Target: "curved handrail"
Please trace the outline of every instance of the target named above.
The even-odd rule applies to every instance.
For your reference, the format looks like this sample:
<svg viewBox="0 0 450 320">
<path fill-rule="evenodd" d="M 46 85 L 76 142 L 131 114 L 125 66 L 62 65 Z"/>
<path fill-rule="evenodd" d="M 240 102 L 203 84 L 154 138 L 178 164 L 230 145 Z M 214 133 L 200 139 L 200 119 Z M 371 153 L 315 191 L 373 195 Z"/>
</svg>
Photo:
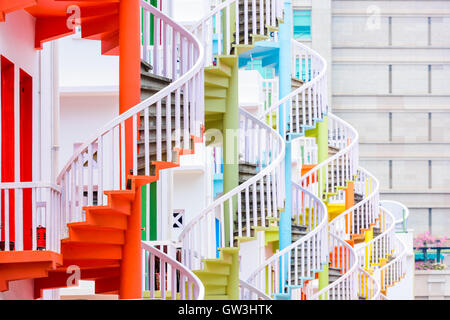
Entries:
<svg viewBox="0 0 450 320">
<path fill-rule="evenodd" d="M 227 55 L 231 53 L 233 46 L 242 44 L 249 45 L 249 39 L 250 35 L 268 36 L 266 33 L 266 26 L 277 27 L 277 19 L 281 13 L 283 4 L 281 0 L 246 0 L 242 1 L 232 0 L 226 0 L 215 7 L 191 28 L 192 32 L 198 37 L 205 48 L 206 53 L 205 58 L 205 66 L 212 66 L 214 58 L 213 48 L 213 35 L 217 35 L 218 40 L 217 51 L 217 55 Z M 243 14 L 244 23 L 242 28 L 240 24 L 240 7 L 244 7 L 244 16 Z M 233 37 L 234 32 L 238 34 L 244 33 L 244 39 L 242 42 L 239 37 Z M 259 5 L 260 17 L 256 16 L 256 6 Z M 248 28 L 251 21 L 252 23 L 252 29 Z M 235 23 L 230 23 L 233 18 Z"/>
<path fill-rule="evenodd" d="M 359 202 L 357 204 L 346 210 L 333 219 L 329 224 L 330 231 L 343 238 L 348 240 L 351 234 L 360 234 L 362 229 L 367 229 L 375 222 L 378 217 L 379 185 L 378 179 L 366 170 L 363 168 L 359 167 L 356 175 L 355 184 L 356 182 L 355 189 L 359 191 L 364 198 Z"/>
<path fill-rule="evenodd" d="M 391 209 L 391 212 L 397 220 L 395 220 L 396 230 L 401 230 L 404 232 L 406 231 L 406 227 L 407 221 L 409 217 L 409 209 L 403 204 L 397 201 L 389 200 L 383 200 L 379 202 L 381 206 L 385 207 L 386 204 L 392 204 L 390 205 L 386 206 L 390 208 L 387 209 Z M 393 206 L 397 206 L 398 207 L 402 210 L 402 214 L 400 217 L 393 212 Z"/>
<path fill-rule="evenodd" d="M 360 267 L 359 269 L 358 267 L 359 276 L 358 281 L 359 287 L 358 285 L 359 291 L 359 297 L 363 297 L 367 300 L 380 300 L 381 290 L 379 283 L 372 275 Z"/>
<path fill-rule="evenodd" d="M 64 173 L 71 167 L 80 156 L 80 155 L 88 150 L 89 145 L 91 145 L 101 137 L 125 121 L 128 120 L 142 111 L 150 105 L 152 105 L 166 97 L 167 97 L 168 93 L 173 92 L 177 89 L 179 89 L 202 70 L 202 61 L 204 57 L 204 52 L 203 48 L 198 40 L 182 26 L 145 1 L 141 0 L 140 2 L 142 7 L 153 15 L 168 22 L 168 24 L 179 29 L 182 36 L 188 38 L 193 43 L 194 43 L 198 52 L 198 57 L 196 63 L 188 71 L 183 74 L 176 80 L 166 87 L 140 103 L 120 115 L 105 125 L 100 129 L 89 139 L 81 146 L 77 150 L 69 160 L 61 171 L 57 178 L 57 183 L 60 184 Z"/>
<path fill-rule="evenodd" d="M 383 232 L 375 238 L 370 241 L 365 243 L 357 250 L 360 260 L 360 267 L 365 270 L 375 268 L 376 273 L 380 286 L 380 290 L 386 291 L 387 285 L 391 285 L 395 282 L 400 280 L 404 273 L 406 251 L 406 247 L 403 242 L 395 233 L 395 218 L 391 212 L 385 208 L 380 206 L 379 209 L 382 213 L 378 221 L 379 227 Z M 381 259 L 385 259 L 394 254 L 398 255 L 391 261 L 382 266 Z"/>
<path fill-rule="evenodd" d="M 394 259 L 382 266 L 378 269 L 380 278 L 381 288 L 382 291 L 386 292 L 387 287 L 392 285 L 397 282 L 403 277 L 406 272 L 406 266 L 407 248 L 402 239 L 400 238 L 394 233 L 394 253 L 396 256 Z"/>
<path fill-rule="evenodd" d="M 324 203 L 313 194 L 294 183 L 293 186 L 300 191 L 301 201 L 299 200 L 294 208 L 298 209 L 297 219 L 293 221 L 300 226 L 300 211 L 303 218 L 303 225 L 308 224 L 309 233 L 269 258 L 254 271 L 250 275 L 246 281 L 256 286 L 260 290 L 264 290 L 268 284 L 272 294 L 283 293 L 286 285 L 300 285 L 300 278 L 307 278 L 314 277 L 315 273 L 322 268 L 322 264 L 327 261 L 327 224 L 328 220 L 327 209 Z M 286 278 L 284 270 L 289 270 Z M 307 214 L 309 222 L 304 221 Z M 265 283 L 268 278 L 269 284 Z M 273 281 L 274 285 L 270 286 Z"/>
<path fill-rule="evenodd" d="M 244 110 L 239 109 L 241 121 L 251 122 L 244 127 L 243 139 L 244 145 L 240 146 L 244 153 L 244 162 L 248 163 L 257 157 L 260 171 L 252 177 L 216 200 L 196 216 L 182 231 L 178 239 L 182 242 L 183 262 L 191 268 L 200 267 L 204 258 L 212 258 L 216 256 L 216 246 L 213 241 L 216 228 L 213 222 L 215 217 L 219 217 L 220 228 L 221 247 L 234 247 L 234 233 L 237 232 L 239 236 L 251 236 L 251 227 L 266 226 L 266 218 L 278 216 L 278 208 L 282 208 L 283 204 L 281 200 L 283 198 L 282 189 L 283 184 L 282 168 L 284 164 L 285 142 L 277 132 Z M 260 207 L 256 206 L 256 201 L 250 202 L 250 192 L 255 201 L 258 193 L 260 197 Z M 236 208 L 238 212 L 237 227 L 234 226 L 233 216 Z M 226 241 L 225 234 L 228 230 L 230 238 Z M 265 209 L 266 205 L 268 213 L 266 217 Z M 241 206 L 243 200 L 245 201 L 245 205 Z M 253 153 L 246 152 L 253 149 Z"/>
<path fill-rule="evenodd" d="M 240 300 L 272 300 L 270 297 L 263 292 L 258 289 L 250 284 L 246 282 L 239 278 L 239 282 L 240 294 L 239 296 Z"/>
<path fill-rule="evenodd" d="M 204 300 L 205 294 L 205 289 L 203 284 L 199 278 L 194 273 L 179 262 L 165 253 L 157 249 L 151 245 L 143 241 L 142 240 L 141 245 L 143 252 L 143 261 L 148 260 L 148 263 L 142 265 L 147 265 L 149 278 L 148 281 L 150 294 L 150 298 L 155 298 L 155 284 L 157 281 L 155 270 L 155 257 L 159 258 L 160 262 L 159 266 L 160 268 L 159 286 L 161 294 L 161 299 L 166 300 L 166 291 L 170 291 L 172 300 L 177 300 L 177 294 L 179 294 L 181 300 Z M 169 284 L 170 288 L 166 288 L 166 283 Z M 187 292 L 184 291 L 187 287 Z"/>
<path fill-rule="evenodd" d="M 294 218 L 294 224 L 300 225 L 300 216 L 303 216 L 303 225 L 307 225 L 305 216 L 309 215 L 308 234 L 290 245 L 268 259 L 249 276 L 248 281 L 261 290 L 265 289 L 266 274 L 270 285 L 271 294 L 284 293 L 286 285 L 298 285 L 301 277 L 313 277 L 315 272 L 321 269 L 326 260 L 327 246 L 326 236 L 328 216 L 325 204 L 313 194 L 296 183 L 293 183 L 293 208 L 297 209 L 297 214 Z M 328 112 L 326 84 L 327 63 L 318 53 L 306 46 L 292 39 L 293 59 L 292 73 L 295 74 L 298 66 L 299 70 L 297 79 L 303 81 L 302 73 L 303 65 L 305 63 L 305 81 L 302 85 L 280 100 L 259 116 L 260 120 L 267 123 L 273 128 L 273 118 L 274 112 L 278 124 L 281 109 L 283 119 L 283 123 L 287 123 L 292 133 L 301 133 L 306 124 L 310 126 L 319 119 L 323 118 L 324 113 Z M 294 123 L 293 112 L 286 112 L 291 109 L 291 103 L 295 100 L 295 112 L 296 120 Z M 287 128 L 283 126 L 282 136 L 286 136 Z M 301 261 L 300 266 L 298 258 L 300 249 Z M 300 121 L 300 112 L 302 112 L 303 117 Z M 306 103 L 306 94 L 308 94 L 308 103 Z M 304 247 L 308 248 L 305 255 Z M 302 102 L 301 108 L 299 102 L 300 98 Z M 306 266 L 304 261 L 310 261 Z M 272 270 L 275 271 L 272 280 Z M 290 276 L 293 268 L 294 275 Z M 294 263 L 290 260 L 295 257 Z M 308 207 L 310 215 L 306 212 Z M 287 114 L 290 114 L 288 122 Z M 309 251 L 312 247 L 313 252 Z"/>
<path fill-rule="evenodd" d="M 277 125 L 280 117 L 283 117 L 283 123 L 287 123 L 292 133 L 303 133 L 305 126 L 313 126 L 313 119 L 323 119 L 323 115 L 329 112 L 327 86 L 327 65 L 326 60 L 315 51 L 297 41 L 292 39 L 293 57 L 292 74 L 297 74 L 297 65 L 299 69 L 298 74 L 300 75 L 297 79 L 303 82 L 302 73 L 303 75 L 303 65 L 305 65 L 305 82 L 298 88 L 294 90 L 289 94 L 281 99 L 275 104 L 267 110 L 261 114 L 260 119 L 267 122 L 273 128 L 273 118 L 275 115 Z M 296 121 L 293 121 L 294 112 L 285 112 L 292 107 L 291 103 L 296 103 Z M 282 136 L 286 136 L 287 128 L 283 128 Z M 287 113 L 290 113 L 289 122 L 287 120 Z M 303 101 L 300 107 L 299 100 Z M 308 103 L 306 100 L 307 96 L 308 94 Z"/>
<path fill-rule="evenodd" d="M 356 252 L 353 247 L 339 237 L 331 233 L 329 235 L 329 242 L 330 254 L 333 258 L 331 262 L 331 267 L 336 267 L 342 269 L 343 275 L 338 279 L 316 293 L 309 299 L 314 300 L 351 300 L 357 298 L 357 272 L 359 267 Z M 340 254 L 348 258 L 339 259 Z"/>
<path fill-rule="evenodd" d="M 328 114 L 329 122 L 329 144 L 341 150 L 331 157 L 317 165 L 300 178 L 300 182 L 303 187 L 308 187 L 320 198 L 327 194 L 338 193 L 338 186 L 345 187 L 348 181 L 353 179 L 357 171 L 359 160 L 358 161 L 359 154 L 358 150 L 359 138 L 359 134 L 350 124 L 330 113 Z M 334 199 L 339 200 L 343 200 L 342 193 L 335 196 Z M 315 184 L 317 181 L 319 184 L 324 184 L 324 188 L 320 188 Z M 342 170 L 338 170 L 341 166 Z"/>
<path fill-rule="evenodd" d="M 387 259 L 388 255 L 392 254 L 393 246 L 392 241 L 394 234 L 394 227 L 395 229 L 394 219 L 393 215 L 387 210 L 379 206 L 379 210 L 381 211 L 380 218 L 377 222 L 380 229 L 382 233 L 376 237 L 360 246 L 357 250 L 358 256 L 359 256 L 360 266 L 366 270 L 370 268 L 374 265 L 379 265 L 382 259 Z"/>
<path fill-rule="evenodd" d="M 103 195 L 103 190 L 126 190 L 128 175 L 126 171 L 126 152 L 131 155 L 132 168 L 130 174 L 135 176 L 139 175 L 138 166 L 144 166 L 146 176 L 151 176 L 150 149 L 155 147 L 152 143 L 156 143 L 156 160 L 172 162 L 177 160 L 172 158 L 172 141 L 175 140 L 175 148 L 183 148 L 189 148 L 191 136 L 199 136 L 204 109 L 203 87 L 203 70 L 204 50 L 201 44 L 190 32 L 147 2 L 141 0 L 141 7 L 144 13 L 144 30 L 143 34 L 144 50 L 143 55 L 146 62 L 150 61 L 146 51 L 150 36 L 148 22 L 151 14 L 154 18 L 155 26 L 153 31 L 155 36 L 153 55 L 151 59 L 155 76 L 170 76 L 173 81 L 169 85 L 117 117 L 101 128 L 74 153 L 57 177 L 57 183 L 62 187 L 62 207 L 68 222 L 84 221 L 83 206 L 94 206 L 94 192 L 98 194 L 96 205 L 104 205 L 107 199 Z M 172 97 L 175 97 L 175 123 L 172 123 L 171 108 L 166 108 L 165 116 L 161 113 L 163 106 L 171 104 Z M 160 59 L 158 54 L 162 50 L 171 52 L 171 59 Z M 183 48 L 180 52 L 169 50 L 172 43 L 168 38 L 173 38 L 173 43 Z M 149 122 L 156 127 L 156 137 L 150 138 Z M 166 137 L 166 159 L 163 159 L 163 137 Z M 138 136 L 138 125 L 145 127 L 143 137 Z M 145 164 L 138 162 L 138 156 L 144 155 Z M 184 124 L 181 119 L 181 112 L 184 112 Z M 160 33 L 158 28 L 163 28 L 166 32 Z M 126 137 L 126 130 L 133 137 Z M 152 120 L 148 119 L 152 114 Z"/>
</svg>

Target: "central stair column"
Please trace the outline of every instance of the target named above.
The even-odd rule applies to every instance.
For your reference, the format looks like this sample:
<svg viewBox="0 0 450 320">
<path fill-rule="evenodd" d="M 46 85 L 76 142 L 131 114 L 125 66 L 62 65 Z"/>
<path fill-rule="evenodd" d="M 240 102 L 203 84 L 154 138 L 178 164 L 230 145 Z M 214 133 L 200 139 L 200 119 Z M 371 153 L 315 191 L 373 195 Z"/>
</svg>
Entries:
<svg viewBox="0 0 450 320">
<path fill-rule="evenodd" d="M 279 97 L 281 98 L 290 94 L 292 89 L 291 82 L 291 63 L 292 59 L 291 44 L 292 35 L 293 31 L 292 26 L 292 14 L 284 14 L 284 23 L 280 25 L 279 32 L 280 50 L 279 59 Z M 292 190 L 291 159 L 291 143 L 286 140 L 285 167 L 285 210 L 281 214 L 279 225 L 279 249 L 281 250 L 292 244 L 291 228 L 292 206 Z M 279 133 L 286 139 L 287 123 L 284 122 L 285 116 L 280 107 Z M 292 7 L 291 1 L 284 1 L 284 13 L 291 13 Z M 289 267 L 288 257 L 286 255 L 285 270 L 279 270 L 285 274 L 284 279 L 288 279 Z M 286 119 L 289 119 L 289 108 L 286 108 Z M 280 283 L 281 286 L 285 285 Z"/>
<path fill-rule="evenodd" d="M 134 106 L 140 103 L 140 64 L 141 60 L 140 49 L 140 5 L 139 0 L 128 0 L 119 2 L 119 43 L 120 47 L 119 68 L 119 113 L 122 114 Z M 140 236 L 141 220 L 141 192 L 136 192 L 136 198 L 132 203 L 131 214 L 128 220 L 128 225 L 125 235 L 125 244 L 123 247 L 121 268 L 120 275 L 120 286 L 119 297 L 122 299 L 140 299 L 142 294 L 141 281 L 141 252 L 140 248 L 141 242 Z M 126 160 L 125 167 L 127 175 L 132 167 L 132 126 L 131 119 L 125 123 L 125 156 Z"/>
<path fill-rule="evenodd" d="M 238 59 L 236 58 L 233 65 L 229 82 L 229 86 L 227 94 L 226 111 L 223 115 L 223 195 L 236 188 L 239 184 L 239 150 L 238 146 L 239 132 L 239 111 L 238 88 L 239 83 L 238 74 L 239 69 L 238 64 Z M 233 235 L 229 233 L 230 228 L 229 221 L 229 211 L 228 204 L 225 204 L 224 209 L 224 215 L 225 241 L 229 244 L 229 240 Z M 236 212 L 237 208 L 237 204 L 233 209 L 232 212 Z"/>
</svg>

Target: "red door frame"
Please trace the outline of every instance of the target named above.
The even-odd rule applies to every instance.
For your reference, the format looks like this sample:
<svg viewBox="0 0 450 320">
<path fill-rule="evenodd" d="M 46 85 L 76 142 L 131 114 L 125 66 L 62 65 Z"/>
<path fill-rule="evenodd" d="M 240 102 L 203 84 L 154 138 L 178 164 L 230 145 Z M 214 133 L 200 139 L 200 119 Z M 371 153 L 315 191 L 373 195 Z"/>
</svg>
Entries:
<svg viewBox="0 0 450 320">
<path fill-rule="evenodd" d="M 14 119 L 14 95 L 15 71 L 14 64 L 3 56 L 0 56 L 1 66 L 1 137 L 1 182 L 13 182 L 15 177 L 15 157 L 14 152 L 15 140 L 15 136 L 14 132 L 15 128 Z M 15 204 L 14 190 L 9 190 L 9 229 L 10 241 L 15 241 L 15 217 L 14 212 Z M 1 192 L 1 199 L 2 203 L 1 208 L 1 225 L 2 223 L 1 237 L 4 242 L 5 238 L 5 230 L 4 226 L 5 220 L 5 193 Z"/>
<path fill-rule="evenodd" d="M 32 166 L 33 156 L 33 92 L 32 77 L 21 69 L 20 72 L 20 182 L 33 182 L 33 168 Z M 23 226 L 24 250 L 32 250 L 32 189 L 23 189 Z"/>
</svg>

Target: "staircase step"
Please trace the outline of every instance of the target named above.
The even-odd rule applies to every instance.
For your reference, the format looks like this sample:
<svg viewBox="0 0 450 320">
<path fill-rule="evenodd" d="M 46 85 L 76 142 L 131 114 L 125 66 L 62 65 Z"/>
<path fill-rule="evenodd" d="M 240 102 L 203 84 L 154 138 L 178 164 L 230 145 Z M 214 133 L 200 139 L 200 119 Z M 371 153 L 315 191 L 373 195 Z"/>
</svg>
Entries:
<svg viewBox="0 0 450 320">
<path fill-rule="evenodd" d="M 297 88 L 301 87 L 304 83 L 304 81 L 294 77 L 292 77 L 291 80 L 291 84 L 292 88 Z"/>
<path fill-rule="evenodd" d="M 231 263 L 220 259 L 206 259 L 208 260 L 204 260 L 205 270 L 205 271 L 209 272 L 213 272 L 219 274 L 228 276 L 230 273 Z"/>
<path fill-rule="evenodd" d="M 227 286 L 225 285 L 215 285 L 203 283 L 205 287 L 205 292 L 207 292 L 207 295 L 226 295 L 227 293 Z"/>
<path fill-rule="evenodd" d="M 230 300 L 229 295 L 223 294 L 207 294 L 209 295 L 205 295 L 205 300 Z"/>
<path fill-rule="evenodd" d="M 75 260 L 80 259 L 84 260 L 107 259 L 122 259 L 122 245 L 98 244 L 86 243 L 82 243 L 74 242 L 69 240 L 61 243 L 61 251 L 65 259 Z"/>
<path fill-rule="evenodd" d="M 80 225 L 76 226 L 69 226 L 69 239 L 62 239 L 62 242 L 77 242 L 81 243 L 104 244 L 112 244 L 123 245 L 125 242 L 124 238 L 125 236 L 123 230 L 101 228 L 84 225 Z"/>
<path fill-rule="evenodd" d="M 86 222 L 79 222 L 79 224 L 86 224 L 100 227 L 104 227 L 114 229 L 126 230 L 127 226 L 127 217 L 124 215 L 115 215 L 99 214 L 88 210 L 86 213 Z"/>
<path fill-rule="evenodd" d="M 203 283 L 206 287 L 206 285 L 215 286 L 226 286 L 228 283 L 227 276 L 221 273 L 214 272 L 202 270 L 197 270 L 193 272 L 197 275 L 197 276 Z"/>
<path fill-rule="evenodd" d="M 150 65 L 150 64 L 143 60 L 141 60 L 141 64 L 140 65 L 141 69 L 141 73 L 143 72 L 147 72 L 153 70 L 153 66 Z"/>
</svg>

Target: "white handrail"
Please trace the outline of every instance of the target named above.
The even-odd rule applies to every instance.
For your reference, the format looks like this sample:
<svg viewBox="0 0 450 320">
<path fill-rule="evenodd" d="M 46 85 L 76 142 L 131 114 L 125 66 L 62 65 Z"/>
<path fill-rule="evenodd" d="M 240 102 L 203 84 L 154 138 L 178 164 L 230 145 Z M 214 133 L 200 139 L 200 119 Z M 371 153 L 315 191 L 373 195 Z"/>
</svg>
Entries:
<svg viewBox="0 0 450 320">
<path fill-rule="evenodd" d="M 279 80 L 276 78 L 272 79 L 264 79 L 262 80 L 263 92 L 264 100 L 263 109 L 259 111 L 258 118 L 262 115 L 262 113 L 274 106 L 275 104 L 279 99 L 278 100 L 279 90 Z"/>
<path fill-rule="evenodd" d="M 369 273 L 363 269 L 362 268 L 358 268 L 359 277 L 358 280 L 359 288 L 358 286 L 359 292 L 358 290 L 359 297 L 363 297 L 367 300 L 380 300 L 380 292 L 381 290 L 379 282 Z"/>
<path fill-rule="evenodd" d="M 273 118 L 275 118 L 277 127 L 281 116 L 283 119 L 283 123 L 288 123 L 289 133 L 303 134 L 306 127 L 312 128 L 315 119 L 323 120 L 323 116 L 329 112 L 327 86 L 327 63 L 316 51 L 292 39 L 292 48 L 293 52 L 292 57 L 292 75 L 296 75 L 298 66 L 299 70 L 297 79 L 301 81 L 306 81 L 302 85 L 280 100 L 274 105 L 263 113 L 259 118 L 274 127 Z M 284 127 L 281 135 L 286 136 L 288 128 Z M 305 79 L 303 80 L 303 70 L 305 70 Z M 290 112 L 293 108 L 296 112 Z"/>
<path fill-rule="evenodd" d="M 350 234 L 361 234 L 361 230 L 370 228 L 370 224 L 374 224 L 379 215 L 379 181 L 374 176 L 364 169 L 360 167 L 357 172 L 354 179 L 355 183 L 355 190 L 359 192 L 363 196 L 362 200 L 333 219 L 329 224 L 330 231 L 344 239 L 350 240 Z"/>
<path fill-rule="evenodd" d="M 199 136 L 204 111 L 203 84 L 203 67 L 204 51 L 202 46 L 196 38 L 183 27 L 151 5 L 141 0 L 141 4 L 144 14 L 144 49 L 150 38 L 148 21 L 151 14 L 154 18 L 154 56 L 151 60 L 147 55 L 147 60 L 153 63 L 153 73 L 158 76 L 171 76 L 172 82 L 166 87 L 111 121 L 102 128 L 77 150 L 64 167 L 56 180 L 62 191 L 62 210 L 67 222 L 84 221 L 84 206 L 101 205 L 106 204 L 107 199 L 102 192 L 106 190 L 126 190 L 128 173 L 125 169 L 125 149 L 132 148 L 132 175 L 138 175 L 138 155 L 145 154 L 145 164 L 140 164 L 145 170 L 145 176 L 150 176 L 150 148 L 156 148 L 156 160 L 161 161 L 176 162 L 171 153 L 173 139 L 177 148 L 189 148 L 192 135 Z M 163 59 L 162 65 L 157 53 L 161 47 L 165 53 L 175 45 L 184 49 L 174 53 L 171 59 Z M 149 137 L 150 115 L 156 118 L 151 124 L 156 127 L 156 137 Z M 125 127 L 131 127 L 133 134 L 131 147 L 125 137 Z M 144 137 L 138 137 L 139 120 L 143 117 Z M 174 96 L 175 102 L 175 124 L 172 124 L 171 101 Z M 165 136 L 167 147 L 167 159 L 162 159 L 163 141 Z M 166 105 L 166 114 L 162 115 L 162 109 Z M 94 193 L 97 193 L 97 203 L 94 203 Z M 139 139 L 145 145 L 138 147 Z M 180 119 L 183 111 L 184 122 Z"/>
<path fill-rule="evenodd" d="M 242 300 L 272 300 L 270 297 L 260 290 L 248 283 L 240 279 L 239 282 L 239 286 L 240 290 L 239 299 Z"/>
<path fill-rule="evenodd" d="M 325 204 L 311 192 L 293 182 L 293 213 L 294 225 L 306 226 L 308 234 L 268 259 L 249 276 L 248 281 L 261 290 L 266 290 L 266 281 L 269 281 L 269 294 L 285 293 L 286 285 L 298 286 L 305 279 L 314 277 L 314 273 L 319 271 L 327 260 L 327 242 L 326 238 L 328 217 Z M 291 133 L 303 133 L 306 126 L 312 127 L 317 120 L 323 119 L 324 114 L 328 112 L 326 86 L 327 63 L 317 52 L 296 41 L 292 40 L 292 73 L 294 76 L 299 68 L 297 79 L 306 82 L 266 110 L 258 117 L 274 128 L 273 117 L 276 117 L 276 127 L 280 118 L 280 113 L 282 111 L 283 123 L 287 124 Z M 285 137 L 288 128 L 284 127 L 281 135 Z M 294 112 L 289 112 L 295 103 L 295 122 L 294 119 Z M 303 78 L 303 70 L 305 70 L 305 78 Z"/>
<path fill-rule="evenodd" d="M 358 279 L 358 269 L 359 267 L 356 252 L 353 247 L 339 237 L 331 233 L 329 235 L 329 246 L 331 258 L 330 267 L 339 268 L 343 274 L 341 277 L 316 293 L 309 299 L 314 300 L 322 299 L 327 300 L 350 300 L 357 299 L 358 289 L 357 291 L 358 285 L 357 281 Z"/>
<path fill-rule="evenodd" d="M 150 298 L 155 298 L 156 291 L 160 291 L 160 299 L 165 300 L 169 291 L 172 300 L 178 300 L 178 293 L 181 300 L 204 300 L 205 294 L 205 289 L 203 284 L 197 276 L 174 258 L 163 252 L 157 249 L 150 244 L 143 241 L 141 244 L 143 253 L 142 255 L 144 270 L 144 274 L 148 275 L 146 284 L 150 293 Z M 159 278 L 157 279 L 155 270 L 159 267 Z M 159 285 L 159 290 L 156 290 L 156 285 Z M 156 258 L 160 261 L 158 265 Z"/>
<path fill-rule="evenodd" d="M 214 58 L 213 47 L 213 35 L 217 36 L 217 55 L 227 55 L 231 54 L 233 46 L 242 44 L 249 45 L 249 37 L 252 35 L 260 35 L 267 36 L 266 31 L 267 26 L 277 27 L 277 19 L 282 12 L 283 1 L 279 0 L 245 0 L 241 1 L 233 0 L 228 0 L 218 5 L 194 25 L 191 29 L 194 34 L 198 37 L 205 48 L 206 53 L 205 58 L 205 66 L 209 66 L 213 65 Z M 244 7 L 244 22 L 242 28 L 240 24 L 240 8 Z M 259 12 L 260 16 L 257 17 L 256 10 L 256 5 L 260 6 Z M 242 31 L 244 35 L 244 40 L 240 41 L 240 35 Z M 235 24 L 232 23 L 232 16 L 234 15 Z M 250 22 L 252 23 L 252 29 L 249 28 Z M 258 23 L 257 18 L 261 18 Z M 233 31 L 238 36 L 234 36 Z"/>
<path fill-rule="evenodd" d="M 390 212 L 379 206 L 380 213 L 381 212 L 377 221 L 377 225 L 381 232 L 381 234 L 369 241 L 360 246 L 357 251 L 359 259 L 360 265 L 364 270 L 371 268 L 374 264 L 378 265 L 381 263 L 381 259 L 387 259 L 387 257 L 393 253 L 393 244 L 394 232 L 395 225 L 393 222 L 394 218 Z"/>
<path fill-rule="evenodd" d="M 380 278 L 381 288 L 382 291 L 386 292 L 388 286 L 391 286 L 395 283 L 399 281 L 405 275 L 407 262 L 406 263 L 407 253 L 407 248 L 402 239 L 395 234 L 394 235 L 394 251 L 395 258 L 378 269 L 378 273 Z"/>
<path fill-rule="evenodd" d="M 301 177 L 300 184 L 305 188 L 316 194 L 319 198 L 323 198 L 327 194 L 337 194 L 329 200 L 343 201 L 343 193 L 336 187 L 345 187 L 348 181 L 354 179 L 354 175 L 357 173 L 359 152 L 358 153 L 359 133 L 349 124 L 333 114 L 329 113 L 329 145 L 339 149 L 339 152 L 326 160 L 320 163 Z"/>
<path fill-rule="evenodd" d="M 307 234 L 274 255 L 268 259 L 254 271 L 249 276 L 247 282 L 253 285 L 262 291 L 269 287 L 269 295 L 280 293 L 285 293 L 286 286 L 296 286 L 301 285 L 303 279 L 314 278 L 314 274 L 322 269 L 322 264 L 326 263 L 328 251 L 327 230 L 327 224 L 328 220 L 327 209 L 324 203 L 313 194 L 294 183 L 293 211 L 297 213 L 294 218 L 293 225 L 306 226 Z M 288 272 L 287 277 L 285 273 L 286 269 Z"/>
<path fill-rule="evenodd" d="M 47 250 L 60 253 L 60 242 L 61 238 L 60 225 L 66 221 L 61 221 L 61 188 L 49 182 L 6 182 L 0 184 L 0 208 L 4 209 L 4 223 L 1 227 L 4 231 L 4 241 L 2 241 L 0 251 Z M 14 213 L 14 224 L 10 221 L 11 213 Z M 11 225 L 15 225 L 12 231 Z M 27 232 L 30 230 L 31 234 Z M 14 237 L 12 236 L 14 230 Z"/>
<path fill-rule="evenodd" d="M 182 242 L 183 262 L 190 268 L 201 268 L 203 259 L 216 257 L 216 228 L 214 219 L 218 219 L 220 223 L 219 235 L 221 239 L 220 247 L 233 247 L 235 231 L 240 236 L 251 237 L 251 227 L 266 226 L 266 218 L 278 216 L 278 209 L 283 207 L 283 170 L 285 149 L 284 140 L 277 132 L 244 110 L 240 109 L 240 123 L 244 125 L 240 134 L 241 140 L 240 149 L 246 163 L 257 164 L 259 169 L 258 173 L 229 192 L 219 198 L 198 214 L 183 230 L 179 237 L 179 241 Z M 233 218 L 237 207 L 237 228 L 234 224 L 236 222 Z M 229 232 L 229 238 L 226 242 L 225 233 Z M 260 207 L 256 204 L 259 195 Z M 228 228 L 224 229 L 227 222 Z"/>
<path fill-rule="evenodd" d="M 321 199 L 328 194 L 330 201 L 344 201 L 344 194 L 336 187 L 346 187 L 348 180 L 353 180 L 358 168 L 358 152 L 359 134 L 353 127 L 346 122 L 330 113 L 328 113 L 329 127 L 329 145 L 341 151 L 316 166 L 300 178 L 300 184 Z M 340 268 L 343 274 L 340 278 L 324 288 L 310 298 L 313 299 L 357 299 L 357 287 L 355 282 L 359 275 L 357 271 L 358 263 L 356 252 L 339 234 L 334 233 L 335 230 L 329 225 L 329 245 L 331 257 L 337 260 L 335 248 L 338 248 L 346 253 L 347 259 L 339 264 L 332 260 L 331 267 L 336 267 Z"/>
<path fill-rule="evenodd" d="M 397 201 L 389 200 L 383 200 L 379 202 L 381 206 L 385 207 L 390 210 L 393 215 L 394 215 L 395 219 L 396 230 L 405 232 L 406 230 L 407 225 L 407 221 L 409 217 L 409 209 L 403 204 Z M 401 211 L 400 215 L 397 211 Z"/>
</svg>

